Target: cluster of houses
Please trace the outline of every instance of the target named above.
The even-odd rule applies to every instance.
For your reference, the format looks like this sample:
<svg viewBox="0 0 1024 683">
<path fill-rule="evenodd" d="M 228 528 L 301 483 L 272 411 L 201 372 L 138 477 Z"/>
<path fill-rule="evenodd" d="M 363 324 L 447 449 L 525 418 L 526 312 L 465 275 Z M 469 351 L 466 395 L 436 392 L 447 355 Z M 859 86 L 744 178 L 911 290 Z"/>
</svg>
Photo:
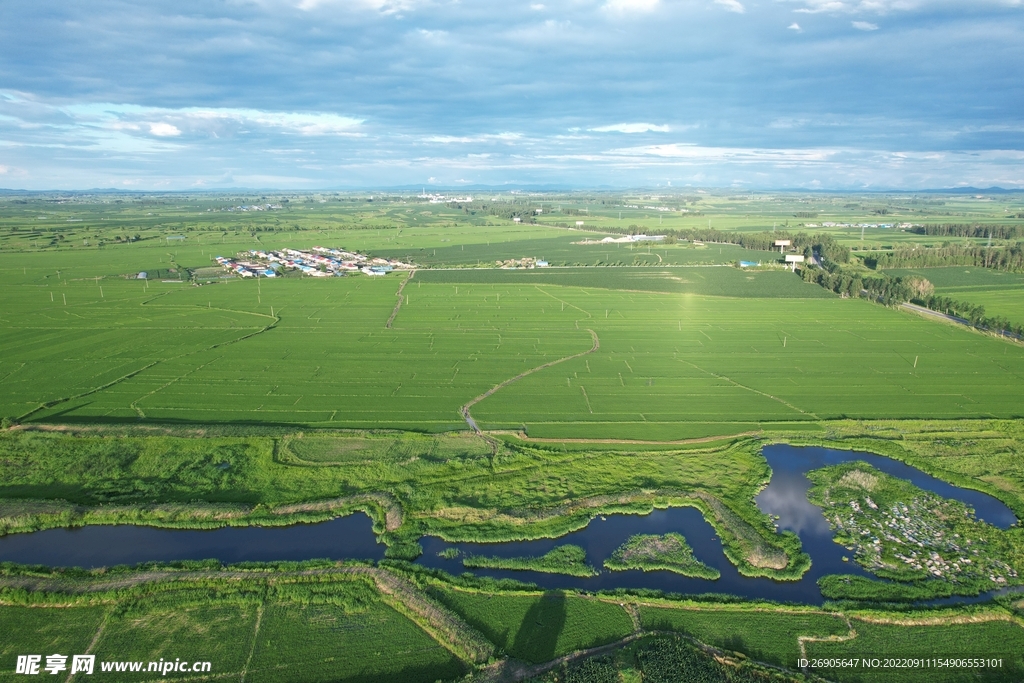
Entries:
<svg viewBox="0 0 1024 683">
<path fill-rule="evenodd" d="M 538 267 L 542 268 L 550 266 L 546 260 L 540 260 L 529 257 L 520 259 L 497 260 L 495 263 L 497 267 L 504 269 L 530 269 Z"/>
<path fill-rule="evenodd" d="M 255 211 L 266 211 L 283 209 L 281 204 L 267 204 L 247 205 L 241 205 L 227 209 L 227 211 L 240 211 L 244 212 Z"/>
<path fill-rule="evenodd" d="M 360 272 L 372 276 L 382 276 L 396 269 L 410 269 L 414 266 L 395 259 L 377 258 L 346 251 L 321 247 L 315 247 L 309 251 L 286 249 L 279 251 L 250 250 L 245 257 L 235 259 L 218 256 L 214 258 L 218 264 L 242 277 L 276 277 L 286 270 L 296 270 L 313 277 L 324 277 L 341 276 L 353 272 Z"/>
<path fill-rule="evenodd" d="M 897 224 L 887 223 L 847 223 L 826 221 L 821 223 L 806 223 L 804 227 L 813 228 L 819 227 L 874 228 L 890 229 L 895 228 L 906 229 L 918 226 L 916 224 L 908 223 L 901 223 Z"/>
<path fill-rule="evenodd" d="M 1006 562 L 992 556 L 993 552 L 983 538 L 973 539 L 962 537 L 947 520 L 971 514 L 944 501 L 912 499 L 909 504 L 900 502 L 883 509 L 869 497 L 847 501 L 850 511 L 845 516 L 836 510 L 829 515 L 833 524 L 842 535 L 856 539 L 855 548 L 868 568 L 886 568 L 887 563 L 883 557 L 887 555 L 915 570 L 924 571 L 933 577 L 956 581 L 977 578 L 987 579 L 998 585 L 1007 584 L 1007 577 L 1016 578 L 1017 574 Z M 835 500 L 830 505 L 843 505 Z"/>
<path fill-rule="evenodd" d="M 573 243 L 575 244 L 587 245 L 602 244 L 627 243 L 652 242 L 659 242 L 664 241 L 665 235 L 647 235 L 639 234 L 637 235 L 627 235 L 617 238 L 609 236 L 599 240 L 585 240 L 578 242 Z"/>
<path fill-rule="evenodd" d="M 463 197 L 449 196 L 444 194 L 428 193 L 424 191 L 417 198 L 425 199 L 431 204 L 443 204 L 452 202 L 465 203 L 470 203 L 474 199 L 470 196 Z"/>
</svg>

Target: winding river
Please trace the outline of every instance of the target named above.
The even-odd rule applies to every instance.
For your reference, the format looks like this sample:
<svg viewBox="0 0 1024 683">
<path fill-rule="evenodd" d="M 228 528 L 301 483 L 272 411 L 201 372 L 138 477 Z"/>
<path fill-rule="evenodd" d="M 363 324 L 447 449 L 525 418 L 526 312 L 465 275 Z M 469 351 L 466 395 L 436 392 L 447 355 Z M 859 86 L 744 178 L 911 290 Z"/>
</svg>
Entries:
<svg viewBox="0 0 1024 683">
<path fill-rule="evenodd" d="M 619 545 L 634 534 L 683 533 L 698 559 L 722 572 L 719 580 L 694 579 L 663 571 L 602 571 L 597 577 L 581 578 L 527 571 L 475 570 L 479 575 L 528 581 L 550 589 L 571 588 L 591 591 L 624 587 L 656 589 L 681 593 L 727 593 L 744 597 L 819 604 L 822 600 L 816 579 L 830 573 L 870 575 L 853 562 L 852 553 L 836 543 L 821 510 L 806 500 L 810 483 L 804 473 L 824 466 L 859 460 L 941 496 L 962 501 L 974 509 L 978 518 L 1005 530 L 1017 521 L 1010 508 L 990 495 L 950 485 L 905 464 L 874 454 L 821 448 L 772 445 L 762 451 L 773 471 L 771 482 L 755 499 L 760 510 L 778 517 L 778 527 L 798 533 L 813 565 L 800 581 L 785 582 L 743 577 L 727 559 L 714 529 L 694 508 L 672 508 L 641 516 L 618 514 L 595 518 L 584 528 L 557 539 L 501 543 L 448 543 L 437 537 L 422 537 L 423 554 L 416 563 L 458 574 L 465 571 L 459 558 L 448 559 L 440 554 L 453 548 L 461 553 L 506 556 L 542 555 L 557 546 L 570 543 L 584 547 L 589 562 L 598 569 Z M 57 529 L 0 537 L 0 560 L 29 564 L 94 567 L 146 562 L 214 558 L 223 562 L 329 559 L 383 559 L 384 547 L 376 542 L 369 517 L 361 513 L 327 522 L 275 528 L 249 527 L 205 531 L 164 529 L 126 525 Z"/>
</svg>

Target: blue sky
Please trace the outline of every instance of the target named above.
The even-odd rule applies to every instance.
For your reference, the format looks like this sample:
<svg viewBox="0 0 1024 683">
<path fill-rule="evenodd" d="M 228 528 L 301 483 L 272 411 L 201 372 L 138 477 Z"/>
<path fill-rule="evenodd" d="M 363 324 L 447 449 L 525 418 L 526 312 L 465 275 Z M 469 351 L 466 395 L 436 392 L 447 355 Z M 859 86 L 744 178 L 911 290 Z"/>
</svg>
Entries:
<svg viewBox="0 0 1024 683">
<path fill-rule="evenodd" d="M 491 185 L 638 186 L 849 189 L 932 188 L 962 185 L 1024 187 L 1024 0 L 540 0 L 493 2 L 470 0 L 151 0 L 7 0 L 0 35 L 0 187 L 35 189 L 119 188 L 141 190 Z"/>
</svg>

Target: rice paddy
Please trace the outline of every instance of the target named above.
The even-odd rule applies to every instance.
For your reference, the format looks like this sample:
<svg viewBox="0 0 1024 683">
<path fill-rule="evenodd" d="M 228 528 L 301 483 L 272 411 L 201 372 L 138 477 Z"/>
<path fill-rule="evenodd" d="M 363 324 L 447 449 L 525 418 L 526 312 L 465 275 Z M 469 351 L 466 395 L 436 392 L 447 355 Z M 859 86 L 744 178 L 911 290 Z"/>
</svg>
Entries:
<svg viewBox="0 0 1024 683">
<path fill-rule="evenodd" d="M 696 268 L 666 275 L 617 273 L 609 288 L 548 284 L 532 273 L 497 272 L 500 283 L 475 281 L 495 271 L 468 272 L 468 283 L 450 282 L 459 271 L 418 272 L 404 289 L 404 298 L 390 330 L 384 327 L 395 306 L 399 278 L 234 282 L 206 286 L 87 280 L 65 286 L 12 286 L 0 338 L 1 413 L 23 421 L 289 424 L 344 428 L 394 428 L 436 432 L 466 428 L 459 406 L 523 372 L 590 349 L 592 329 L 600 341 L 599 350 L 523 377 L 473 406 L 472 414 L 484 429 L 523 428 L 537 437 L 678 438 L 742 432 L 762 422 L 858 418 L 1016 417 L 1020 412 L 1019 377 L 1024 376 L 1024 350 L 1017 346 L 862 301 L 821 297 L 822 290 L 781 271 L 751 275 L 729 268 Z M 632 277 L 641 287 L 688 278 L 694 291 L 677 293 L 624 290 Z M 706 295 L 727 285 L 734 296 Z M 578 276 L 590 281 L 598 275 L 587 269 Z"/>
</svg>

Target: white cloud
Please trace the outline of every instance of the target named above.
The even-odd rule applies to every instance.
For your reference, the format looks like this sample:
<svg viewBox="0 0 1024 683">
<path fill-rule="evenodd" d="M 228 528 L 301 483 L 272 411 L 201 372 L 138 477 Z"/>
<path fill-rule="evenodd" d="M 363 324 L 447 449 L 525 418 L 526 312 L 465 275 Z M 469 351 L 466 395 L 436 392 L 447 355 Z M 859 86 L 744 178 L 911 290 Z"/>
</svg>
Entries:
<svg viewBox="0 0 1024 683">
<path fill-rule="evenodd" d="M 742 14 L 745 13 L 745 7 L 737 0 L 714 0 L 715 4 L 721 5 L 729 11 Z"/>
<path fill-rule="evenodd" d="M 794 22 L 789 26 L 787 27 L 789 30 L 802 31 L 802 30 L 799 24 L 795 22 Z"/>
<path fill-rule="evenodd" d="M 173 125 L 165 122 L 157 122 L 155 123 L 150 123 L 149 126 L 150 133 L 159 137 L 171 137 L 180 135 L 181 133 L 180 129 Z"/>
<path fill-rule="evenodd" d="M 589 128 L 588 130 L 594 132 L 615 132 L 631 134 L 635 133 L 654 132 L 670 132 L 669 125 L 659 125 L 648 123 L 620 123 L 611 125 Z"/>
<path fill-rule="evenodd" d="M 886 14 L 898 11 L 910 11 L 929 6 L 946 5 L 954 8 L 961 4 L 955 0 L 778 0 L 801 6 L 794 11 L 806 13 L 819 13 L 823 12 L 838 13 L 865 13 Z M 982 5 L 997 5 L 1018 7 L 1024 4 L 1024 0 L 972 0 L 971 4 Z"/>
<path fill-rule="evenodd" d="M 535 3 L 530 5 L 530 9 L 536 11 L 542 11 L 546 9 L 545 5 L 540 3 Z"/>
<path fill-rule="evenodd" d="M 879 29 L 879 25 L 864 21 L 851 21 L 853 27 L 859 30 L 866 31 L 874 31 Z"/>
<path fill-rule="evenodd" d="M 660 0 L 606 0 L 603 9 L 609 12 L 621 15 L 643 13 L 648 13 L 654 10 L 658 7 Z"/>
<path fill-rule="evenodd" d="M 762 162 L 787 163 L 813 163 L 826 161 L 837 154 L 836 150 L 815 148 L 807 149 L 778 149 L 711 147 L 677 143 L 623 148 L 609 150 L 606 154 L 618 157 L 651 157 L 680 160 L 725 161 L 743 163 Z"/>
<path fill-rule="evenodd" d="M 384 14 L 393 14 L 404 11 L 414 10 L 419 5 L 424 3 L 419 0 L 300 0 L 294 5 L 299 9 L 306 11 L 311 11 L 323 6 L 329 6 L 340 5 L 349 9 L 378 11 Z"/>
<path fill-rule="evenodd" d="M 509 142 L 522 139 L 522 134 L 509 132 L 494 134 L 483 134 L 467 136 L 435 135 L 429 136 L 422 139 L 424 142 L 440 144 L 463 144 L 487 142 Z"/>
</svg>

